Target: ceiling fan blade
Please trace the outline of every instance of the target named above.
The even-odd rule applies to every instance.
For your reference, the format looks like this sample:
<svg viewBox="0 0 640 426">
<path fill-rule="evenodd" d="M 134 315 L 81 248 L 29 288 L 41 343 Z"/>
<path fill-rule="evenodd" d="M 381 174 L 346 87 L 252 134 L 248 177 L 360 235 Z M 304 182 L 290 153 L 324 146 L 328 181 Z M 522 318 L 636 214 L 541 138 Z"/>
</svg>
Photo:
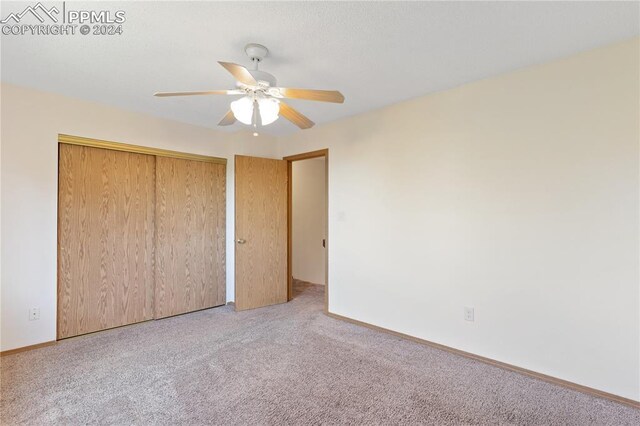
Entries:
<svg viewBox="0 0 640 426">
<path fill-rule="evenodd" d="M 226 126 L 234 124 L 236 122 L 236 118 L 231 110 L 229 110 L 218 124 L 220 126 Z"/>
<path fill-rule="evenodd" d="M 307 129 L 312 127 L 316 124 L 305 116 L 287 104 L 281 101 L 279 104 L 280 108 L 280 114 L 287 119 L 297 126 L 302 129 Z"/>
<path fill-rule="evenodd" d="M 182 92 L 158 92 L 154 93 L 154 96 L 159 97 L 182 96 L 203 95 L 237 95 L 244 94 L 244 91 L 240 90 L 215 90 L 213 91 L 204 91 Z"/>
<path fill-rule="evenodd" d="M 338 91 L 304 89 L 288 88 L 277 88 L 283 98 L 300 99 L 325 102 L 342 103 L 344 102 L 344 96 Z"/>
<path fill-rule="evenodd" d="M 223 66 L 228 71 L 233 75 L 236 80 L 246 85 L 252 86 L 256 86 L 258 83 L 246 68 L 240 65 L 233 63 L 223 62 L 219 61 L 219 64 Z"/>
</svg>

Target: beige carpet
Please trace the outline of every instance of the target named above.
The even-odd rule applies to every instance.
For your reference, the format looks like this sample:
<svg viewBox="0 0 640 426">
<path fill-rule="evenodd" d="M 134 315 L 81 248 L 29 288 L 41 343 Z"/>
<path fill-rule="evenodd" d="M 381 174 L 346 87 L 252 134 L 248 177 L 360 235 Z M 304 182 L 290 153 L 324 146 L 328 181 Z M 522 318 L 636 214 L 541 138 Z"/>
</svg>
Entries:
<svg viewBox="0 0 640 426">
<path fill-rule="evenodd" d="M 322 313 L 323 287 L 300 286 L 294 301 L 287 304 L 238 313 L 226 307 L 121 328 L 67 340 L 54 346 L 1 358 L 1 421 L 2 425 L 101 424 L 224 424 L 388 424 L 422 424 L 445 425 L 479 424 L 564 425 L 640 425 L 640 410 L 589 396 L 395 337 L 327 317 Z"/>
</svg>

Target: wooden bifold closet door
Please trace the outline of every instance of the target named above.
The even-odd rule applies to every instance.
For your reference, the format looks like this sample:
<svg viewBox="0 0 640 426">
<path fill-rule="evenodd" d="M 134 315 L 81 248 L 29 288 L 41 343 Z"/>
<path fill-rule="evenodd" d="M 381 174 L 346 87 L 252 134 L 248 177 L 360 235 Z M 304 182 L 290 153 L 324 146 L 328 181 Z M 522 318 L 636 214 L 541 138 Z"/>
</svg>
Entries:
<svg viewBox="0 0 640 426">
<path fill-rule="evenodd" d="M 156 164 L 157 207 L 156 212 L 156 262 L 155 317 L 159 318 L 225 304 L 225 191 L 226 165 L 172 158 L 158 157 Z"/>
<path fill-rule="evenodd" d="M 153 317 L 155 181 L 155 157 L 146 155 L 80 146 L 60 144 L 59 151 L 58 322 L 58 339 L 147 320 Z"/>
<path fill-rule="evenodd" d="M 225 164 L 174 158 L 62 143 L 59 147 L 58 254 L 58 339 L 65 338 L 110 328 L 225 304 Z"/>
</svg>

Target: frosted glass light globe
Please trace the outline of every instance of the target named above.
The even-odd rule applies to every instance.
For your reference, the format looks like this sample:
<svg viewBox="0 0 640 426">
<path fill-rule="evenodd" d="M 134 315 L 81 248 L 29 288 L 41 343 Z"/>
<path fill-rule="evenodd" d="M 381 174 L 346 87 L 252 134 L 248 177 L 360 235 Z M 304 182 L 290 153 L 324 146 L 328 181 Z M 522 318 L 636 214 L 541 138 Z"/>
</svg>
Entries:
<svg viewBox="0 0 640 426">
<path fill-rule="evenodd" d="M 267 125 L 272 123 L 278 119 L 279 109 L 279 101 L 275 99 L 271 98 L 263 98 L 258 100 L 259 108 L 261 118 L 262 126 Z"/>
<path fill-rule="evenodd" d="M 233 113 L 236 119 L 244 124 L 251 125 L 253 116 L 253 102 L 251 98 L 247 97 L 243 97 L 235 101 L 231 102 L 230 106 Z"/>
</svg>

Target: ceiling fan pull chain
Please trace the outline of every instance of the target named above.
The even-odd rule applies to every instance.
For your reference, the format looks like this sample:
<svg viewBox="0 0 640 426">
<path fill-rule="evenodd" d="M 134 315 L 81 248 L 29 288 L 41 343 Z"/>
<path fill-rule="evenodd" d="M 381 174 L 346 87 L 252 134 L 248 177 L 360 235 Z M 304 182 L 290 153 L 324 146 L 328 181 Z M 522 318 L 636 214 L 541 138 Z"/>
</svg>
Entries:
<svg viewBox="0 0 640 426">
<path fill-rule="evenodd" d="M 258 125 L 258 121 L 260 117 L 259 114 L 259 105 L 257 100 L 254 95 L 253 104 L 254 105 L 253 112 L 253 116 L 252 121 L 254 129 L 257 130 Z"/>
</svg>

